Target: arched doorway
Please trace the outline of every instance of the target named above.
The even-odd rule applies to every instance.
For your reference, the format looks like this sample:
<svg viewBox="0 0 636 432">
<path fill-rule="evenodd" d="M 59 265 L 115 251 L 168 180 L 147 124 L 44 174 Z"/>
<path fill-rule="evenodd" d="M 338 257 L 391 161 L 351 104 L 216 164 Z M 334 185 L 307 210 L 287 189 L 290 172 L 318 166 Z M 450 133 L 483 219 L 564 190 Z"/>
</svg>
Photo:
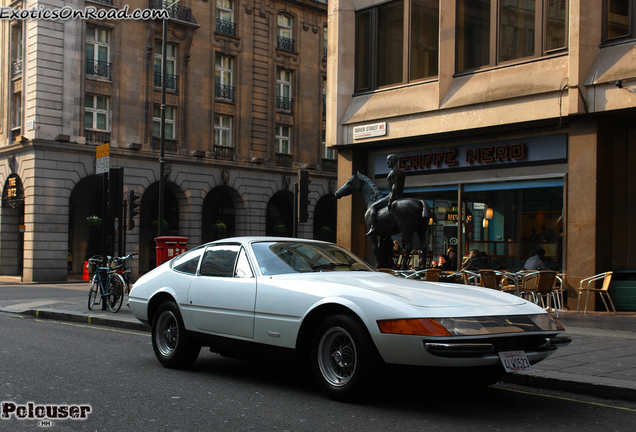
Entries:
<svg viewBox="0 0 636 432">
<path fill-rule="evenodd" d="M 293 234 L 293 194 L 288 191 L 280 191 L 273 195 L 269 202 L 267 207 L 266 224 L 266 235 L 271 236 L 280 236 L 291 237 Z"/>
<path fill-rule="evenodd" d="M 139 269 L 140 273 L 145 273 L 156 267 L 156 244 L 154 239 L 157 235 L 158 229 L 158 213 L 159 183 L 158 182 L 149 186 L 143 194 L 140 201 L 139 230 Z M 177 193 L 181 193 L 180 189 L 174 183 L 166 182 L 164 192 L 164 221 L 162 235 L 179 235 L 179 222 L 180 214 Z"/>
<path fill-rule="evenodd" d="M 102 241 L 103 215 L 103 180 L 101 176 L 91 175 L 79 181 L 74 187 L 69 200 L 68 246 L 70 262 L 69 273 L 78 274 L 82 273 L 84 262 L 93 255 L 103 255 Z"/>
<path fill-rule="evenodd" d="M 337 212 L 337 202 L 334 194 L 328 194 L 321 198 L 316 205 L 314 212 L 314 220 L 313 235 L 314 239 L 332 242 L 336 242 Z"/>
<path fill-rule="evenodd" d="M 17 174 L 13 173 L 8 176 L 3 188 L 2 197 L 2 209 L 0 223 L 0 274 L 14 276 L 22 276 L 24 265 L 24 237 L 25 227 L 24 190 L 22 182 L 20 178 Z"/>
<path fill-rule="evenodd" d="M 238 193 L 233 189 L 227 186 L 219 186 L 209 192 L 204 201 L 202 208 L 202 223 L 201 234 L 202 244 L 219 239 L 231 237 L 236 235 L 236 214 L 235 201 L 240 199 Z"/>
</svg>

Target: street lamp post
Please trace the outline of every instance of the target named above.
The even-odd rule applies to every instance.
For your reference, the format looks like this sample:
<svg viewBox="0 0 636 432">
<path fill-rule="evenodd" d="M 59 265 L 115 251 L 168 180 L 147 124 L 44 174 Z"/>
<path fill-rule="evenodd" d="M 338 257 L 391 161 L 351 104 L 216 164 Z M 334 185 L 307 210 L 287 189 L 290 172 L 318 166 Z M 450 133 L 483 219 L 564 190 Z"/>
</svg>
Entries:
<svg viewBox="0 0 636 432">
<path fill-rule="evenodd" d="M 166 103 L 167 63 L 166 59 L 167 55 L 167 39 L 168 19 L 164 16 L 162 24 L 162 55 L 161 78 L 161 105 L 160 128 L 160 179 L 158 205 L 158 215 L 157 234 L 159 238 L 163 233 L 164 207 L 165 172 L 165 121 Z M 164 10 L 167 12 L 169 8 L 177 4 L 180 0 L 177 0 L 172 3 L 164 6 Z"/>
</svg>

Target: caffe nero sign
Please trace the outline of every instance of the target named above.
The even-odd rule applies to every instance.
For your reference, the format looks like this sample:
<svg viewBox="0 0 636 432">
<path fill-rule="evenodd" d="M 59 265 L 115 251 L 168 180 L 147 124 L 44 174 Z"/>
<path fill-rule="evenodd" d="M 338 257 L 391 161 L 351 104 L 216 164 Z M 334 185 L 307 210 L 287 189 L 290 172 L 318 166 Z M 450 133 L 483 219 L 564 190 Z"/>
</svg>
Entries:
<svg viewBox="0 0 636 432">
<path fill-rule="evenodd" d="M 398 165 L 407 175 L 430 174 L 440 172 L 482 169 L 504 168 L 518 166 L 567 162 L 567 133 L 547 136 L 526 138 L 519 140 L 508 140 L 439 148 L 426 149 L 395 153 L 398 157 Z M 384 177 L 390 172 L 386 164 L 387 154 L 380 154 L 375 156 L 375 171 L 376 177 Z"/>
</svg>

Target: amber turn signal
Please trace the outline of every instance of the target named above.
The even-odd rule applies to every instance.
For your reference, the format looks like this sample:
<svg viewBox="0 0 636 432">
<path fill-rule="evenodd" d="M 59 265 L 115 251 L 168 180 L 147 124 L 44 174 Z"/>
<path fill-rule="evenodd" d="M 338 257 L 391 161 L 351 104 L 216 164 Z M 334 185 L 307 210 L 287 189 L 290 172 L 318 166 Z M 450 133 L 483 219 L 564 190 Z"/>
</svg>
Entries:
<svg viewBox="0 0 636 432">
<path fill-rule="evenodd" d="M 396 319 L 394 320 L 386 320 L 378 321 L 379 330 L 383 333 L 428 336 L 441 336 L 448 337 L 452 335 L 438 322 L 434 319 Z"/>
</svg>

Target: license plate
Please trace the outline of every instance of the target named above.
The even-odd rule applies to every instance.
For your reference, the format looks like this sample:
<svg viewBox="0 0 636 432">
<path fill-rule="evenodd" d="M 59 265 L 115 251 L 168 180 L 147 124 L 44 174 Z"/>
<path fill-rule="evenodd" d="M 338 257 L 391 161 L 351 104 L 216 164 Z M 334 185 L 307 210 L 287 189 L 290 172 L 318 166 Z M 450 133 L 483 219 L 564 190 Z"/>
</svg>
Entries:
<svg viewBox="0 0 636 432">
<path fill-rule="evenodd" d="M 524 351 L 507 351 L 505 352 L 500 352 L 499 356 L 504 367 L 506 372 L 510 373 L 522 371 L 531 371 L 532 369 L 528 359 Z"/>
</svg>

